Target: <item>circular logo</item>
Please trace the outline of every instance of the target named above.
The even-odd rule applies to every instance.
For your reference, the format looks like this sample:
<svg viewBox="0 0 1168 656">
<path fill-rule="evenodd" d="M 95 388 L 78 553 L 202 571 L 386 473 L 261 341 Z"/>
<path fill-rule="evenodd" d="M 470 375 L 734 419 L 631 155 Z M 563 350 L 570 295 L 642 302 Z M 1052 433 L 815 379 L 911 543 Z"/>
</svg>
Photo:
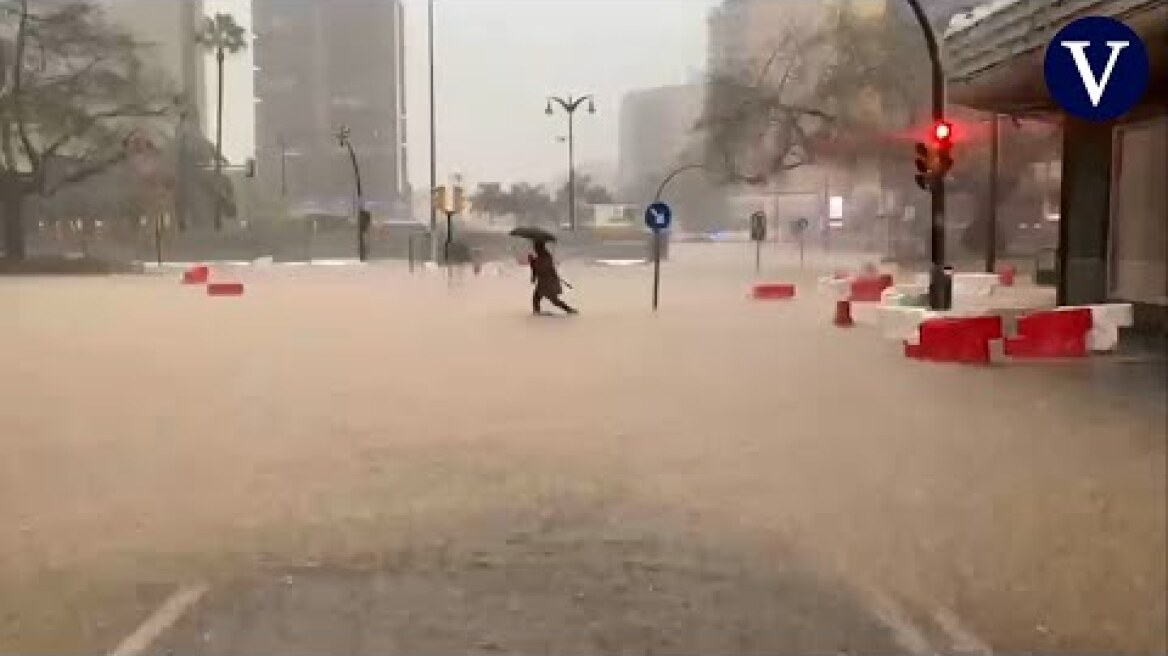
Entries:
<svg viewBox="0 0 1168 656">
<path fill-rule="evenodd" d="M 1134 30 L 1118 20 L 1106 17 L 1092 16 L 1078 19 L 1064 26 L 1049 43 L 1045 54 L 1044 73 L 1047 86 L 1052 98 L 1068 113 L 1088 121 L 1108 121 L 1123 115 L 1139 102 L 1147 85 L 1149 76 L 1149 61 L 1146 48 Z"/>
</svg>

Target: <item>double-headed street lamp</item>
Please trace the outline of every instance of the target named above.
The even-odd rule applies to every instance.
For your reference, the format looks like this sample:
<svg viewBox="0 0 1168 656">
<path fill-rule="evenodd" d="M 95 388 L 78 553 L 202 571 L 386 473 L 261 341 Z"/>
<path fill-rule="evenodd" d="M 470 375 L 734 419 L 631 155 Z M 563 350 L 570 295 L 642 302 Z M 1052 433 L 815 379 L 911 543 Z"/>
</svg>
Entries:
<svg viewBox="0 0 1168 656">
<path fill-rule="evenodd" d="M 346 148 L 349 155 L 354 175 L 358 221 L 357 222 L 358 255 L 360 262 L 365 262 L 367 258 L 367 250 L 366 237 L 371 221 L 371 217 L 364 205 L 363 191 L 359 165 L 351 140 L 351 129 L 346 126 L 341 126 L 335 135 L 340 146 Z"/>
<path fill-rule="evenodd" d="M 576 230 L 575 176 L 574 159 L 574 114 L 586 101 L 589 114 L 595 114 L 595 108 L 594 99 L 590 94 L 577 98 L 570 95 L 566 98 L 552 96 L 548 98 L 545 113 L 549 116 L 554 115 L 553 102 L 557 104 L 564 110 L 568 117 L 568 165 L 569 169 L 568 184 L 569 230 Z"/>
</svg>

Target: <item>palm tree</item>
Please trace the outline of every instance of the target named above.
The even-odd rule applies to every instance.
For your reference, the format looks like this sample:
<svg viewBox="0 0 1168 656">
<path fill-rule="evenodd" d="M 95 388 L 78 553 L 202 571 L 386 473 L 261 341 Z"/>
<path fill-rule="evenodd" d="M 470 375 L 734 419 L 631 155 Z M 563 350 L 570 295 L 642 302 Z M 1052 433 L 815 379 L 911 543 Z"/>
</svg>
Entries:
<svg viewBox="0 0 1168 656">
<path fill-rule="evenodd" d="M 221 175 L 223 161 L 222 144 L 224 97 L 224 62 L 227 54 L 237 54 L 247 47 L 245 30 L 238 25 L 231 14 L 218 13 L 213 17 L 205 17 L 203 26 L 197 37 L 198 43 L 208 50 L 215 53 L 217 66 L 218 84 L 215 154 L 215 165 L 216 179 Z M 214 215 L 214 225 L 217 230 L 222 227 L 221 209 L 217 203 Z"/>
</svg>

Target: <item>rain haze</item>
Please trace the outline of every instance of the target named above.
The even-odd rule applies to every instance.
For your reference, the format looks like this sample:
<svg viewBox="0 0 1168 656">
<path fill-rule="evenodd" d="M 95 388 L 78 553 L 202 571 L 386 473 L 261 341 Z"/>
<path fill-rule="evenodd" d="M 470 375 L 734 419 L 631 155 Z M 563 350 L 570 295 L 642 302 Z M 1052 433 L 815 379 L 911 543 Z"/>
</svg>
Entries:
<svg viewBox="0 0 1168 656">
<path fill-rule="evenodd" d="M 0 0 L 0 654 L 223 655 L 778 653 L 996 654 L 1168 654 L 1168 114 L 1168 11 L 1161 0 L 1071 3 L 865 0 Z M 1069 55 L 1051 39 L 1126 42 L 1099 102 L 1083 102 L 1078 59 L 1102 66 L 1106 47 Z"/>
<path fill-rule="evenodd" d="M 637 89 L 701 81 L 706 63 L 706 17 L 714 0 L 648 0 L 630 3 L 617 0 L 445 0 L 436 4 L 435 63 L 440 180 L 458 172 L 472 180 L 493 182 L 534 181 L 550 184 L 565 176 L 563 146 L 554 140 L 567 132 L 561 120 L 543 116 L 546 96 L 591 93 L 597 97 L 599 113 L 579 123 L 579 161 L 609 168 L 615 166 L 620 101 L 625 93 Z M 427 1 L 403 0 L 406 18 L 407 98 L 411 180 L 420 185 L 428 180 L 429 98 L 427 55 Z M 228 65 L 229 115 L 243 120 L 225 122 L 227 156 L 237 162 L 249 155 L 255 138 L 250 117 L 253 93 L 251 57 L 245 56 Z M 251 0 L 205 0 L 207 13 L 226 11 L 247 18 Z M 814 0 L 787 0 L 801 4 Z"/>
</svg>

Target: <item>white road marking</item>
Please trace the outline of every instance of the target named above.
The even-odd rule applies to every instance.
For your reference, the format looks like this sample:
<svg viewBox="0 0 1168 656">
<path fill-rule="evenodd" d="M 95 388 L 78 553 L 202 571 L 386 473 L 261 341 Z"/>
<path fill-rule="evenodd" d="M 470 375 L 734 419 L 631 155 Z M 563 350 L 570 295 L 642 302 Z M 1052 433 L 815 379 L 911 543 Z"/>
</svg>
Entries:
<svg viewBox="0 0 1168 656">
<path fill-rule="evenodd" d="M 155 640 L 174 625 L 186 611 L 196 604 L 209 590 L 208 586 L 200 584 L 183 587 L 166 599 L 164 603 L 115 649 L 108 656 L 139 656 L 145 652 Z"/>
<path fill-rule="evenodd" d="M 975 654 L 979 656 L 988 656 L 992 655 L 992 649 L 983 641 L 963 626 L 956 616 L 946 608 L 937 608 L 933 614 L 933 618 L 941 629 L 945 632 L 952 642 L 952 651 L 964 654 Z"/>
<path fill-rule="evenodd" d="M 930 656 L 939 652 L 932 648 L 924 635 L 912 621 L 899 605 L 886 595 L 873 589 L 868 588 L 863 591 L 868 601 L 870 609 L 878 620 L 884 624 L 892 633 L 893 641 L 907 653 L 916 656 Z"/>
</svg>

